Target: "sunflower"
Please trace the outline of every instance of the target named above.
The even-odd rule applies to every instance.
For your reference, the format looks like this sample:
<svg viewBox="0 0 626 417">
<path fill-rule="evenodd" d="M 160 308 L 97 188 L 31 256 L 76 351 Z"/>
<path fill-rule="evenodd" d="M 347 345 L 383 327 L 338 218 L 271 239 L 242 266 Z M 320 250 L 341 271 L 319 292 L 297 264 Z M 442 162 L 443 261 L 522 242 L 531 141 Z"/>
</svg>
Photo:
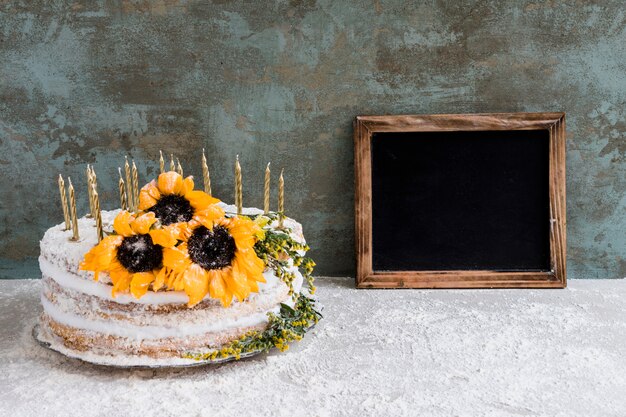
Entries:
<svg viewBox="0 0 626 417">
<path fill-rule="evenodd" d="M 178 232 L 174 227 L 152 228 L 157 220 L 155 214 L 151 212 L 134 215 L 126 211 L 122 211 L 115 218 L 113 226 L 116 233 L 106 237 L 86 254 L 84 260 L 80 265 L 80 269 L 95 272 L 94 280 L 98 280 L 99 272 L 108 272 L 113 284 L 112 294 L 115 298 L 116 292 L 127 291 L 130 287 L 130 292 L 137 298 L 143 296 L 162 268 L 163 248 L 169 248 L 176 245 Z"/>
<path fill-rule="evenodd" d="M 183 238 L 183 242 L 177 246 L 164 249 L 163 256 L 163 267 L 152 287 L 157 289 L 164 285 L 171 289 L 185 291 L 189 298 L 189 306 L 193 306 L 202 300 L 208 293 L 212 298 L 219 299 L 226 308 L 230 305 L 234 296 L 241 302 L 252 292 L 258 292 L 258 282 L 266 282 L 262 274 L 266 265 L 256 254 L 253 247 L 260 231 L 259 226 L 251 220 L 237 217 L 229 218 L 224 217 L 214 221 L 209 225 L 194 221 L 190 222 L 189 230 Z"/>
<path fill-rule="evenodd" d="M 200 190 L 194 190 L 194 182 L 191 176 L 184 179 L 181 175 L 173 171 L 159 174 L 157 181 L 153 180 L 141 189 L 139 199 L 139 210 L 153 212 L 162 225 L 183 224 L 193 219 L 203 222 L 210 222 L 224 215 L 224 211 L 217 204 L 219 200 Z"/>
</svg>

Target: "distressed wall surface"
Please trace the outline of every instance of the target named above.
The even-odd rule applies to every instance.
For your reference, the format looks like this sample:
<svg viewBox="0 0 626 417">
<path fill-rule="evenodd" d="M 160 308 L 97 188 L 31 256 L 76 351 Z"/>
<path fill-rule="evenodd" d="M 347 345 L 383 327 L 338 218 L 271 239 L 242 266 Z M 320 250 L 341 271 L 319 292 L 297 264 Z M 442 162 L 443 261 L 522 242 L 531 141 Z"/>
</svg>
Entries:
<svg viewBox="0 0 626 417">
<path fill-rule="evenodd" d="M 262 174 L 267 160 L 274 168 L 285 167 L 288 212 L 302 221 L 319 265 L 318 274 L 353 275 L 353 184 L 352 119 L 359 114 L 488 112 L 513 111 L 567 111 L 568 141 L 568 266 L 569 278 L 613 278 L 626 276 L 626 19 L 623 1 L 441 1 L 415 2 L 374 0 L 253 2 L 249 1 L 162 1 L 0 2 L 0 275 L 4 278 L 37 277 L 38 241 L 47 227 L 62 220 L 55 179 L 59 171 L 69 175 L 79 184 L 80 210 L 86 209 L 84 175 L 85 163 L 93 163 L 98 173 L 104 208 L 111 208 L 117 200 L 116 172 L 126 154 L 136 159 L 142 181 L 152 178 L 158 170 L 158 149 L 178 155 L 187 172 L 199 176 L 201 148 L 208 150 L 216 196 L 231 202 L 233 156 L 240 154 L 244 171 L 245 205 L 262 205 Z"/>
</svg>

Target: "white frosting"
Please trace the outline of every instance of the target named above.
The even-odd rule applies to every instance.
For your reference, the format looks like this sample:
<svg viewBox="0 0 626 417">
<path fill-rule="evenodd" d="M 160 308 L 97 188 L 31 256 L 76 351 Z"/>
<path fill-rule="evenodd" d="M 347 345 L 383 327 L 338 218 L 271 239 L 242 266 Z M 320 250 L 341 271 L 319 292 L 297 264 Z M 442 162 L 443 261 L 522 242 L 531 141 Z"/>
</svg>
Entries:
<svg viewBox="0 0 626 417">
<path fill-rule="evenodd" d="M 128 293 L 120 293 L 113 297 L 111 291 L 112 287 L 104 283 L 95 281 L 92 279 L 85 279 L 65 269 L 61 268 L 42 256 L 39 259 L 40 268 L 43 275 L 51 278 L 63 287 L 85 294 L 122 304 L 134 303 L 156 305 L 165 304 L 188 303 L 188 296 L 183 291 L 162 291 L 158 292 L 148 291 L 145 295 L 138 299 Z M 261 292 L 277 285 L 280 281 L 272 270 L 268 270 L 263 273 L 266 283 L 259 283 L 259 291 Z M 209 298 L 208 294 L 205 298 Z"/>
<path fill-rule="evenodd" d="M 94 332 L 129 338 L 136 340 L 153 339 L 172 337 L 184 337 L 224 331 L 235 328 L 254 326 L 268 322 L 267 313 L 271 312 L 278 313 L 280 306 L 268 310 L 234 318 L 227 318 L 199 323 L 171 320 L 172 326 L 144 325 L 139 326 L 119 320 L 113 321 L 107 321 L 86 317 L 66 311 L 50 302 L 42 293 L 41 300 L 45 313 L 57 322 L 72 327 Z M 294 291 L 299 291 L 303 283 L 303 276 L 296 270 L 296 277 L 293 284 Z M 290 298 L 283 303 L 293 306 L 293 302 Z"/>
<path fill-rule="evenodd" d="M 235 328 L 259 325 L 268 321 L 267 312 L 278 312 L 279 306 L 265 312 L 256 313 L 234 319 L 221 320 L 202 324 L 172 323 L 172 327 L 158 326 L 138 326 L 122 321 L 106 321 L 89 319 L 63 311 L 48 301 L 46 297 L 42 295 L 40 299 L 45 311 L 54 321 L 68 326 L 81 329 L 115 336 L 131 338 L 135 340 L 154 339 L 173 337 L 182 337 L 200 335 L 208 333 L 219 332 Z"/>
<path fill-rule="evenodd" d="M 306 242 L 304 238 L 302 229 L 302 225 L 293 219 L 286 216 L 283 220 L 283 226 L 291 230 L 289 234 L 291 238 L 304 245 Z M 247 215 L 256 215 L 263 214 L 263 210 L 257 208 L 247 207 L 242 207 L 242 214 Z M 228 205 L 224 203 L 217 204 L 222 207 L 225 211 L 227 213 L 233 214 L 237 212 L 236 205 Z M 278 221 L 273 221 L 270 225 L 271 227 L 276 228 L 279 226 Z"/>
<path fill-rule="evenodd" d="M 47 230 L 40 243 L 40 247 L 41 255 L 51 260 L 60 261 L 65 259 L 66 266 L 73 266 L 73 272 L 78 272 L 78 267 L 86 252 L 98 243 L 97 238 L 95 224 L 95 220 L 86 217 L 78 218 L 79 241 L 74 241 L 70 240 L 72 236 L 72 230 L 64 230 L 64 223 L 54 226 Z M 120 210 L 113 210 L 111 211 L 102 211 L 103 227 L 106 231 L 111 231 L 113 220 Z M 81 271 L 80 274 L 87 276 L 87 272 Z"/>
</svg>

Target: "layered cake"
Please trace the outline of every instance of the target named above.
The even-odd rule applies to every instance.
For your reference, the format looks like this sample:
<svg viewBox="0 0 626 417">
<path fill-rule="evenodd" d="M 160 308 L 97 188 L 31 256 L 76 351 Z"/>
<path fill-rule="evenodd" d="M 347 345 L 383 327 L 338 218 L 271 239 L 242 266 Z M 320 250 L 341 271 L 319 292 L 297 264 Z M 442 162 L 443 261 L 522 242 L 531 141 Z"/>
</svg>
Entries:
<svg viewBox="0 0 626 417">
<path fill-rule="evenodd" d="M 193 179 L 172 171 L 164 173 L 140 190 L 135 210 L 102 211 L 76 220 L 79 239 L 71 239 L 74 234 L 64 223 L 50 228 L 41 241 L 40 265 L 43 281 L 41 300 L 43 309 L 36 338 L 69 356 L 100 364 L 124 366 L 182 365 L 237 358 L 276 347 L 284 351 L 290 341 L 299 340 L 320 316 L 314 309 L 311 272 L 314 264 L 305 254 L 307 248 L 300 223 L 275 213 L 226 205 L 202 191 L 194 190 Z"/>
</svg>

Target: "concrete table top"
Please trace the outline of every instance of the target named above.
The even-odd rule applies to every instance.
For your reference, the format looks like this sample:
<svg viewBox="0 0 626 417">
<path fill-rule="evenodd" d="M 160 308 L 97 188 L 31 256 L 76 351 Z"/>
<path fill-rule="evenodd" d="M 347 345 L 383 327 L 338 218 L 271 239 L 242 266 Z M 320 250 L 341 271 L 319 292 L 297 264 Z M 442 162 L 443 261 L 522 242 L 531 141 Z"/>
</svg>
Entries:
<svg viewBox="0 0 626 417">
<path fill-rule="evenodd" d="M 318 295 L 325 308 L 324 318 L 311 334 L 284 353 L 273 353 L 234 363 L 190 369 L 156 370 L 114 370 L 81 363 L 40 347 L 30 335 L 41 309 L 39 301 L 40 282 L 36 280 L 0 281 L 0 416 L 248 416 L 418 416 L 626 416 L 626 280 L 574 280 L 563 290 L 355 290 L 352 278 L 319 278 Z"/>
</svg>

